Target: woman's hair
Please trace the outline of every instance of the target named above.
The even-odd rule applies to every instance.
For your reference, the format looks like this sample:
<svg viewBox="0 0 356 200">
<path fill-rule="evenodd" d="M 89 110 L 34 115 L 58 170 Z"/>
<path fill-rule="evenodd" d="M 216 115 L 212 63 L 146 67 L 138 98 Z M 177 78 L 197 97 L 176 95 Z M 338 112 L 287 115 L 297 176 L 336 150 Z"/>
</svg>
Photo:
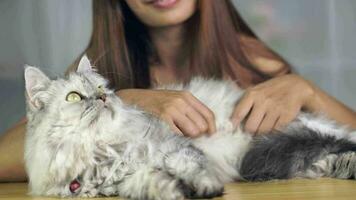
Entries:
<svg viewBox="0 0 356 200">
<path fill-rule="evenodd" d="M 197 75 L 207 77 L 221 78 L 223 74 L 228 74 L 231 79 L 244 86 L 258 83 L 270 77 L 257 70 L 247 58 L 243 51 L 244 45 L 241 41 L 239 35 L 243 35 L 257 39 L 255 35 L 245 23 L 229 0 L 198 0 L 198 5 L 196 13 L 187 21 L 189 39 L 185 42 L 190 45 L 188 49 L 189 61 L 189 69 L 180 71 L 187 71 L 190 73 L 181 73 L 177 74 L 178 78 L 183 81 L 187 81 L 193 76 Z M 94 0 L 94 15 L 93 32 L 91 40 L 86 52 L 97 67 L 99 72 L 108 78 L 115 89 L 132 88 L 150 88 L 149 59 L 155 53 L 145 26 L 132 12 L 124 0 Z"/>
</svg>

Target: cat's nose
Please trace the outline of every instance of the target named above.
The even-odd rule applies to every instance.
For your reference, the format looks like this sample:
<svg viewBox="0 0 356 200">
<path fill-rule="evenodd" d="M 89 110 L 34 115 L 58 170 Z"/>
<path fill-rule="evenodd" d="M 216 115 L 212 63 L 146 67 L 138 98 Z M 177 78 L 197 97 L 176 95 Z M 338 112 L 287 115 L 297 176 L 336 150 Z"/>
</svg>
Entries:
<svg viewBox="0 0 356 200">
<path fill-rule="evenodd" d="M 101 94 L 103 95 L 100 95 L 96 98 L 102 100 L 104 103 L 106 100 L 106 94 Z"/>
</svg>

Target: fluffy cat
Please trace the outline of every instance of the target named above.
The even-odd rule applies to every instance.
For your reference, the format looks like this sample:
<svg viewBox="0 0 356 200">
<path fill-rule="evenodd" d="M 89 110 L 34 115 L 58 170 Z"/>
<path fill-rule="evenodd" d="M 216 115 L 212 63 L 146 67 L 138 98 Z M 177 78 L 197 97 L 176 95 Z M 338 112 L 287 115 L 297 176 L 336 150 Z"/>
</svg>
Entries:
<svg viewBox="0 0 356 200">
<path fill-rule="evenodd" d="M 133 106 L 126 105 L 107 87 L 107 81 L 93 70 L 88 59 L 84 56 L 81 60 L 76 73 L 72 73 L 65 79 L 51 80 L 37 68 L 26 66 L 25 73 L 28 118 L 25 146 L 25 163 L 29 179 L 30 193 L 34 195 L 72 197 L 118 196 L 135 199 L 156 199 L 169 200 L 189 198 L 206 198 L 223 194 L 224 183 L 241 180 L 250 181 L 263 181 L 273 179 L 287 179 L 297 177 L 315 178 L 319 177 L 356 178 L 356 133 L 322 117 L 308 114 L 302 114 L 281 132 L 254 137 L 238 128 L 234 130 L 229 119 L 234 106 L 244 92 L 228 82 L 195 78 L 187 85 L 172 85 L 164 88 L 172 90 L 184 90 L 189 91 L 209 107 L 215 114 L 217 129 L 215 134 L 194 139 L 184 137 L 173 133 L 165 123 Z"/>
</svg>

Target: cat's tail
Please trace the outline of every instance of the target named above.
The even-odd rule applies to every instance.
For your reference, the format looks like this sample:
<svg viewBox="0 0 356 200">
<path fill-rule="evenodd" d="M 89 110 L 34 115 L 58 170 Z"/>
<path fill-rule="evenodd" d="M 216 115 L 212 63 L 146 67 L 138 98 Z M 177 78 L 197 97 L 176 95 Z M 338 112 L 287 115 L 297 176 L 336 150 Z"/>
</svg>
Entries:
<svg viewBox="0 0 356 200">
<path fill-rule="evenodd" d="M 323 176 L 326 177 L 330 177 L 344 179 L 355 179 L 356 177 L 356 153 L 352 151 L 348 152 L 347 152 L 339 154 L 331 154 L 322 159 L 315 163 L 314 163 L 310 169 L 306 171 L 305 175 L 307 175 L 304 177 L 311 177 L 311 178 Z"/>
<path fill-rule="evenodd" d="M 255 139 L 250 149 L 245 156 L 239 170 L 240 174 L 245 180 L 254 181 L 262 181 L 274 179 L 285 179 L 297 177 L 304 177 L 313 178 L 325 176 L 339 178 L 355 178 L 356 172 L 356 143 L 345 139 L 338 139 L 333 136 L 327 135 L 323 135 L 307 128 L 304 128 L 287 133 L 279 133 L 266 136 L 262 136 Z"/>
</svg>

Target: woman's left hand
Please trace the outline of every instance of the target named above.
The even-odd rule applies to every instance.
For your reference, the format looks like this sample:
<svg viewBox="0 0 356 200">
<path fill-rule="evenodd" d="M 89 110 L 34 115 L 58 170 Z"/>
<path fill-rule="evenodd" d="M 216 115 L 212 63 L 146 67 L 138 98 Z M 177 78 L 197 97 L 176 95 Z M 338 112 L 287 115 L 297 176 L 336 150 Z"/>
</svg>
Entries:
<svg viewBox="0 0 356 200">
<path fill-rule="evenodd" d="M 271 79 L 246 90 L 245 94 L 237 104 L 233 113 L 231 119 L 236 128 L 244 120 L 244 130 L 254 134 L 267 133 L 274 129 L 279 129 L 295 119 L 301 108 L 308 107 L 308 105 L 313 103 L 314 91 L 312 84 L 299 76 L 298 75 L 290 74 Z"/>
</svg>

